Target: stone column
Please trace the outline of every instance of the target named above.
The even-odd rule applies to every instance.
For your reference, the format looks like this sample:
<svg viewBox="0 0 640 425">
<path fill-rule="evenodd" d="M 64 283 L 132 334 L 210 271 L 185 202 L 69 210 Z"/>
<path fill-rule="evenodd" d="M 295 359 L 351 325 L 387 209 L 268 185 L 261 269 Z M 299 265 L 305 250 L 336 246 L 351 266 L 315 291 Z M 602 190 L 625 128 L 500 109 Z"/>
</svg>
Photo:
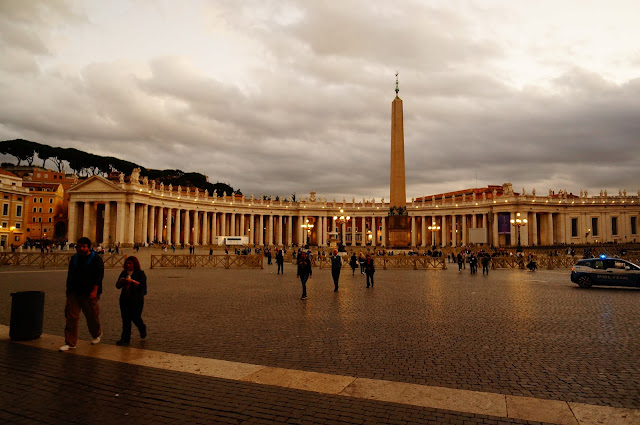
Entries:
<svg viewBox="0 0 640 425">
<path fill-rule="evenodd" d="M 360 216 L 361 222 L 361 237 L 360 246 L 365 246 L 366 244 L 366 218 L 367 217 L 363 216 L 361 218 Z"/>
<path fill-rule="evenodd" d="M 302 237 L 302 229 L 301 225 L 304 224 L 304 216 L 298 216 L 297 231 L 297 241 L 299 245 L 302 245 L 303 244 Z"/>
<path fill-rule="evenodd" d="M 292 225 L 293 217 L 289 215 L 288 217 L 287 215 L 287 245 L 290 246 L 293 244 L 292 239 Z"/>
<path fill-rule="evenodd" d="M 538 244 L 537 231 L 537 213 L 532 211 L 531 216 L 531 223 L 530 221 L 531 229 L 531 243 L 532 245 L 536 245 Z"/>
<path fill-rule="evenodd" d="M 493 213 L 493 215 L 492 238 L 493 236 L 492 244 L 496 247 L 500 246 L 499 241 L 499 235 L 498 230 L 499 232 L 498 225 L 498 213 Z"/>
<path fill-rule="evenodd" d="M 135 221 L 136 213 L 135 215 L 136 203 L 134 202 L 130 202 L 129 205 L 128 229 L 125 239 L 126 243 L 133 244 L 134 242 Z"/>
<path fill-rule="evenodd" d="M 283 245 L 282 241 L 283 227 L 283 222 L 284 216 L 280 215 L 277 218 L 278 224 L 277 224 L 276 245 L 281 246 Z"/>
<path fill-rule="evenodd" d="M 111 215 L 111 206 L 109 201 L 106 201 L 105 204 L 104 216 L 103 231 L 103 247 L 107 248 L 109 247 L 110 237 Z"/>
<path fill-rule="evenodd" d="M 263 216 L 261 213 L 258 218 L 258 224 L 259 222 L 258 229 L 258 244 L 260 245 L 264 245 L 264 227 Z"/>
<path fill-rule="evenodd" d="M 268 214 L 267 219 L 267 243 L 269 246 L 273 245 L 273 216 L 272 214 Z"/>
<path fill-rule="evenodd" d="M 447 220 L 447 216 L 443 214 L 442 218 L 441 233 L 441 245 L 444 246 L 448 246 L 448 239 Z"/>
<path fill-rule="evenodd" d="M 155 234 L 155 227 L 156 207 L 154 206 L 148 206 L 148 220 L 147 235 L 146 233 L 147 239 L 150 243 L 153 242 Z"/>
<path fill-rule="evenodd" d="M 194 210 L 193 214 L 194 222 L 194 226 L 193 224 L 194 229 L 193 236 L 193 245 L 199 245 L 200 225 L 199 223 L 200 217 L 199 211 L 195 210 Z"/>
<path fill-rule="evenodd" d="M 84 203 L 83 214 L 83 218 L 82 237 L 90 237 L 90 219 L 92 202 L 86 202 Z"/>
<path fill-rule="evenodd" d="M 548 238 L 547 243 L 548 245 L 552 245 L 555 243 L 554 239 L 553 218 L 553 214 L 551 213 L 547 213 L 547 228 Z"/>
<path fill-rule="evenodd" d="M 183 225 L 184 233 L 184 237 L 183 235 L 185 246 L 189 246 L 192 242 L 191 235 L 191 211 L 187 209 L 184 214 L 184 227 Z"/>
<path fill-rule="evenodd" d="M 352 217 L 351 236 L 351 246 L 353 247 L 357 246 L 356 240 L 356 229 L 357 217 Z M 346 223 L 343 223 L 342 228 L 342 234 L 346 244 Z"/>
<path fill-rule="evenodd" d="M 142 241 L 145 246 L 149 241 L 148 235 L 149 231 L 149 222 L 148 215 L 149 211 L 149 206 L 145 204 L 142 204 L 143 211 L 142 224 Z"/>
<path fill-rule="evenodd" d="M 216 245 L 216 238 L 218 231 L 218 213 L 214 211 L 214 212 L 211 213 L 211 243 L 212 245 Z"/>
<path fill-rule="evenodd" d="M 201 239 L 202 246 L 203 245 L 207 245 L 209 244 L 208 237 L 209 232 L 208 215 L 209 213 L 206 211 L 204 211 L 202 217 Z"/>
<path fill-rule="evenodd" d="M 239 236 L 246 236 L 246 232 L 245 215 L 246 214 L 242 213 L 240 215 L 240 223 Z"/>
<path fill-rule="evenodd" d="M 250 214 L 249 219 L 249 243 L 255 245 L 256 245 L 256 228 L 255 223 L 254 214 Z"/>
<path fill-rule="evenodd" d="M 69 201 L 68 224 L 68 233 L 67 237 L 68 243 L 77 243 L 77 231 L 78 215 L 78 211 L 77 202 L 73 201 Z"/>
<path fill-rule="evenodd" d="M 116 215 L 116 242 L 121 244 L 124 242 L 126 225 L 125 218 L 125 213 L 126 201 L 118 201 L 116 206 L 117 210 Z"/>
<path fill-rule="evenodd" d="M 159 242 L 163 240 L 163 231 L 164 223 L 163 214 L 164 212 L 162 207 L 158 207 L 157 212 L 157 221 L 156 234 L 156 238 Z"/>
<path fill-rule="evenodd" d="M 472 228 L 477 228 L 477 215 L 474 213 L 472 216 Z"/>
<path fill-rule="evenodd" d="M 416 220 L 415 216 L 411 216 L 411 247 L 415 247 L 416 245 Z"/>
<path fill-rule="evenodd" d="M 176 211 L 175 216 L 176 214 L 175 223 L 175 231 L 174 233 L 175 245 L 179 246 L 180 245 L 182 240 L 181 237 L 182 224 L 181 221 L 181 213 L 182 213 L 181 209 L 177 208 Z"/>
<path fill-rule="evenodd" d="M 427 216 L 422 216 L 421 219 L 421 237 L 422 241 L 421 246 L 426 248 L 427 244 L 427 233 L 426 235 L 427 228 L 426 224 L 427 220 Z"/>
<path fill-rule="evenodd" d="M 386 219 L 384 216 L 381 218 L 382 230 L 382 246 L 385 247 L 386 247 L 386 242 L 387 238 L 386 231 Z"/>
<path fill-rule="evenodd" d="M 171 245 L 172 241 L 172 234 L 173 236 L 172 229 L 172 210 L 171 208 L 167 208 L 166 225 L 166 237 L 165 237 L 167 245 Z M 164 220 L 157 224 L 159 225 L 161 236 L 164 229 Z M 161 207 L 159 207 L 159 209 L 164 209 Z M 158 240 L 161 242 L 162 238 Z"/>
<path fill-rule="evenodd" d="M 462 220 L 461 227 L 462 225 L 461 233 L 462 231 L 461 238 L 462 238 L 461 242 L 462 246 L 466 246 L 468 244 L 467 231 L 467 217 L 465 213 L 463 216 L 462 214 Z"/>
<path fill-rule="evenodd" d="M 229 236 L 236 236 L 236 214 L 234 213 L 230 213 L 230 221 Z"/>
</svg>

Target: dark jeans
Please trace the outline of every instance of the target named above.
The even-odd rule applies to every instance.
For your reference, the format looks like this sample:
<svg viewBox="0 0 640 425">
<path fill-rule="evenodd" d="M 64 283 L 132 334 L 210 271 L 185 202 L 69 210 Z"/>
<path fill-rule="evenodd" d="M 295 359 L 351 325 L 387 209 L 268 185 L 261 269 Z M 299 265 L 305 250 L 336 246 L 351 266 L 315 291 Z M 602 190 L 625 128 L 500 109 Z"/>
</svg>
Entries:
<svg viewBox="0 0 640 425">
<path fill-rule="evenodd" d="M 371 286 L 372 288 L 374 285 L 374 274 L 372 273 L 366 273 L 366 275 L 367 287 Z"/>
<path fill-rule="evenodd" d="M 299 276 L 302 284 L 302 297 L 306 297 L 307 296 L 306 289 L 306 284 L 309 277 L 309 275 L 308 274 L 304 274 Z"/>
<path fill-rule="evenodd" d="M 125 298 L 120 298 L 120 307 L 123 326 L 121 337 L 122 342 L 123 341 L 129 342 L 131 337 L 132 322 L 134 323 L 143 337 L 146 336 L 146 326 L 141 317 L 144 305 L 144 300 L 131 299 Z"/>
<path fill-rule="evenodd" d="M 485 269 L 486 271 L 487 276 L 489 273 L 489 266 L 488 264 L 486 265 L 483 264 L 483 276 L 485 273 Z"/>
<path fill-rule="evenodd" d="M 336 272 L 332 272 L 332 275 L 334 283 L 334 289 L 336 290 L 338 289 L 338 285 L 340 273 L 340 271 Z"/>
<path fill-rule="evenodd" d="M 277 274 L 281 273 L 280 272 L 284 273 L 283 268 L 283 263 L 281 263 L 277 262 L 278 269 L 278 273 Z"/>
</svg>

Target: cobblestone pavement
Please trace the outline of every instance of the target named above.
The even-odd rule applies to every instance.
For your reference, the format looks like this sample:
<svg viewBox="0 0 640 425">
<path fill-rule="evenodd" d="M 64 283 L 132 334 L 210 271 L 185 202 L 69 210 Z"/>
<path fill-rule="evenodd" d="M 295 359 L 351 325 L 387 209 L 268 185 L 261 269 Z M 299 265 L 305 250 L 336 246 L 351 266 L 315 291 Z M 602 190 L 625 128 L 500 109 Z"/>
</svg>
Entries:
<svg viewBox="0 0 640 425">
<path fill-rule="evenodd" d="M 0 391 L 0 423 L 7 424 L 201 424 L 270 424 L 275 423 L 298 424 L 492 424 L 532 424 L 532 422 L 461 413 L 286 389 L 277 387 L 210 378 L 54 352 L 1 341 L 0 346 Z"/>
<path fill-rule="evenodd" d="M 286 368 L 454 388 L 630 408 L 640 408 L 640 364 L 636 361 L 640 346 L 640 325 L 637 313 L 640 291 L 635 289 L 598 288 L 584 290 L 571 283 L 566 270 L 527 272 L 519 270 L 493 270 L 488 277 L 450 269 L 442 271 L 378 270 L 374 289 L 366 289 L 364 276 L 343 269 L 340 290 L 334 294 L 330 271 L 316 269 L 308 284 L 309 300 L 300 301 L 300 285 L 292 265 L 286 264 L 284 275 L 275 275 L 275 265 L 259 270 L 190 269 L 148 269 L 149 291 L 143 316 L 149 325 L 149 338 L 143 342 L 133 338 L 133 346 L 160 351 Z M 0 324 L 9 325 L 10 293 L 21 290 L 42 290 L 46 292 L 44 332 L 62 336 L 65 271 L 22 271 L 5 267 L 0 270 Z M 114 286 L 118 270 L 107 270 L 101 304 L 105 343 L 112 344 L 119 338 L 121 324 L 118 309 L 118 294 Z M 81 339 L 90 339 L 84 322 L 81 318 Z"/>
</svg>

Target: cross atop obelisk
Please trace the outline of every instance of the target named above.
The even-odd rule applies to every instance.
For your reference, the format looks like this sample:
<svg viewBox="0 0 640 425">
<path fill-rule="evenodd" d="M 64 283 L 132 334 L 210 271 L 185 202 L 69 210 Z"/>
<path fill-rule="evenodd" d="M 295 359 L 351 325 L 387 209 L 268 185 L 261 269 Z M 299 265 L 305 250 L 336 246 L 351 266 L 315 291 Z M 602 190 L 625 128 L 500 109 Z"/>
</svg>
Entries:
<svg viewBox="0 0 640 425">
<path fill-rule="evenodd" d="M 390 187 L 390 206 L 406 208 L 405 170 L 404 145 L 403 122 L 403 110 L 402 101 L 398 96 L 399 91 L 398 76 L 396 72 L 396 96 L 392 103 L 391 141 Z"/>
</svg>

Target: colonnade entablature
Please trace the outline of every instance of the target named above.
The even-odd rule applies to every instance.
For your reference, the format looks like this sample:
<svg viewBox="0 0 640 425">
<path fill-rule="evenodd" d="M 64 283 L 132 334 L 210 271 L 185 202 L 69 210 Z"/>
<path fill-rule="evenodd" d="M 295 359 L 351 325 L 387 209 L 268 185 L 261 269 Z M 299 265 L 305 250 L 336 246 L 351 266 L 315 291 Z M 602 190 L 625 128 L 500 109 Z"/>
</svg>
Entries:
<svg viewBox="0 0 640 425">
<path fill-rule="evenodd" d="M 239 238 L 243 244 L 251 246 L 276 245 L 281 246 L 304 245 L 329 246 L 329 233 L 338 234 L 340 242 L 348 246 L 388 247 L 387 226 L 391 205 L 383 199 L 319 199 L 314 192 L 298 201 L 265 199 L 235 195 L 220 196 L 196 189 L 158 185 L 134 174 L 127 180 L 111 181 L 97 175 L 81 181 L 70 188 L 68 241 L 73 243 L 82 235 L 105 245 L 161 244 L 214 245 L 226 243 L 224 238 Z M 519 232 L 522 245 L 539 245 L 639 241 L 638 228 L 640 209 L 639 196 L 631 196 L 621 190 L 616 196 L 605 193 L 592 197 L 582 190 L 580 196 L 550 193 L 546 196 L 506 192 L 497 197 L 461 196 L 427 197 L 407 202 L 406 214 L 411 220 L 410 239 L 412 248 L 439 246 L 458 246 L 481 243 L 496 246 L 515 245 L 515 235 Z M 519 213 L 527 220 L 528 226 L 515 228 L 509 221 Z M 337 223 L 332 219 L 341 209 L 352 218 L 347 223 Z"/>
</svg>

